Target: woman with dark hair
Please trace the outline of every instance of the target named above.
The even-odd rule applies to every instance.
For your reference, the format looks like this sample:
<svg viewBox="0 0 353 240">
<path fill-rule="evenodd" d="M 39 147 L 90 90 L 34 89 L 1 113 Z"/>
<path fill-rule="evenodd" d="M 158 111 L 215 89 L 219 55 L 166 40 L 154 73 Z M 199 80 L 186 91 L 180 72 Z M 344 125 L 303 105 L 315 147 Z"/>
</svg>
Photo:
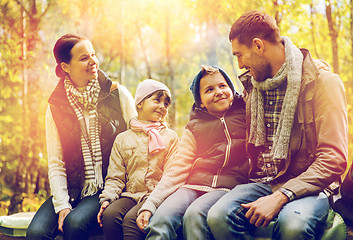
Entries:
<svg viewBox="0 0 353 240">
<path fill-rule="evenodd" d="M 57 40 L 53 51 L 57 63 L 56 75 L 61 79 L 49 98 L 49 104 L 46 115 L 46 133 L 48 157 L 48 174 L 52 196 L 44 202 L 35 215 L 27 231 L 27 239 L 53 239 L 61 231 L 64 239 L 88 239 L 90 231 L 98 225 L 96 217 L 100 208 L 99 195 L 104 186 L 104 181 L 107 171 L 111 149 L 114 141 L 118 133 L 125 131 L 129 120 L 136 115 L 133 98 L 126 88 L 111 81 L 98 67 L 99 63 L 92 45 L 90 41 L 84 37 L 70 34 L 66 34 Z"/>
</svg>

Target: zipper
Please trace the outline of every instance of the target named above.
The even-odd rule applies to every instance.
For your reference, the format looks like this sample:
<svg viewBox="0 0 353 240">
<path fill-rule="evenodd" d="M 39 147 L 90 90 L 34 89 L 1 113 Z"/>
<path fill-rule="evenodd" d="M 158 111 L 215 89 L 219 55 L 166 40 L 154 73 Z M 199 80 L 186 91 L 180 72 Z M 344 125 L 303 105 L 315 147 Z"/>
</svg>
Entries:
<svg viewBox="0 0 353 240">
<path fill-rule="evenodd" d="M 214 188 L 216 187 L 219 175 L 221 174 L 221 172 L 223 169 L 227 164 L 229 160 L 230 151 L 231 145 L 231 137 L 228 130 L 227 125 L 225 121 L 224 116 L 220 118 L 219 118 L 221 122 L 224 127 L 224 131 L 227 139 L 227 144 L 226 148 L 225 157 L 222 167 L 218 169 L 217 174 L 213 177 L 212 186 Z"/>
</svg>

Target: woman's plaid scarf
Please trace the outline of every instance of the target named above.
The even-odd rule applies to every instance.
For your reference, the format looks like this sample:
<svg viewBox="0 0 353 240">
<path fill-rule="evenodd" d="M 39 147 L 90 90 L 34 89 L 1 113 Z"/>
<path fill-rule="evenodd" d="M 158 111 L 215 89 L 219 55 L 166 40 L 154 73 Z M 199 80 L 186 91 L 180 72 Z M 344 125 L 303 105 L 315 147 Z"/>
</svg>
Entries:
<svg viewBox="0 0 353 240">
<path fill-rule="evenodd" d="M 297 105 L 301 82 L 303 57 L 302 53 L 297 47 L 293 45 L 290 39 L 286 37 L 282 37 L 285 49 L 285 62 L 277 73 L 273 78 L 269 78 L 261 82 L 257 82 L 252 76 L 251 80 L 254 87 L 251 99 L 251 122 L 250 127 L 249 142 L 254 144 L 256 146 L 261 146 L 265 144 L 266 138 L 265 134 L 266 134 L 264 119 L 264 106 L 263 91 L 274 89 L 278 87 L 287 80 L 287 87 L 284 99 L 283 101 L 281 113 L 274 140 L 271 152 L 273 159 L 286 159 L 288 155 L 290 137 L 293 124 L 294 116 Z"/>
<path fill-rule="evenodd" d="M 90 80 L 85 88 L 83 92 L 78 91 L 68 76 L 65 76 L 64 85 L 68 99 L 75 112 L 78 119 L 81 131 L 81 144 L 85 168 L 85 183 L 80 197 L 93 196 L 98 190 L 103 188 L 102 165 L 102 157 L 100 139 L 100 127 L 97 110 L 96 108 L 100 91 L 100 87 L 98 79 Z M 89 129 L 87 132 L 86 124 L 82 109 L 88 109 L 89 113 Z"/>
</svg>

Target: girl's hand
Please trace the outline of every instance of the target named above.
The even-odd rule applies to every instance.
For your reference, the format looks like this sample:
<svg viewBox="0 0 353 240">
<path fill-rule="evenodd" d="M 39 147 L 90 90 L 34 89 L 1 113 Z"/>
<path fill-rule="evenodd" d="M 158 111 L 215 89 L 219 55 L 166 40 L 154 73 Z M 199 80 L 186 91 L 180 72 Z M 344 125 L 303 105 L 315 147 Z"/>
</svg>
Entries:
<svg viewBox="0 0 353 240">
<path fill-rule="evenodd" d="M 138 226 L 140 230 L 144 232 L 144 228 L 148 226 L 150 217 L 152 216 L 152 213 L 149 211 L 145 210 L 141 212 L 136 220 L 137 226 Z"/>
<path fill-rule="evenodd" d="M 101 228 L 102 226 L 102 215 L 104 211 L 108 206 L 110 204 L 109 201 L 104 201 L 101 205 L 100 211 L 98 212 L 97 216 L 97 220 L 100 226 Z"/>
<path fill-rule="evenodd" d="M 58 227 L 59 231 L 63 232 L 63 224 L 64 220 L 66 217 L 71 211 L 71 209 L 67 208 L 63 209 L 59 212 L 58 224 Z"/>
</svg>

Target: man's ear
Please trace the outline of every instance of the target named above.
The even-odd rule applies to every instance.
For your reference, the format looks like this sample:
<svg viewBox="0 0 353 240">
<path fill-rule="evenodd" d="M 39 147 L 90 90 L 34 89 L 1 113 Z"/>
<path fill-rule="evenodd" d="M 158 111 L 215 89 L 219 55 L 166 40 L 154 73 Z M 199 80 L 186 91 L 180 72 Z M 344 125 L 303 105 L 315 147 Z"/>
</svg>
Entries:
<svg viewBox="0 0 353 240">
<path fill-rule="evenodd" d="M 262 54 L 264 51 L 265 46 L 263 40 L 259 38 L 254 38 L 252 41 L 252 45 L 254 49 L 254 52 L 255 50 L 258 54 Z"/>
</svg>

